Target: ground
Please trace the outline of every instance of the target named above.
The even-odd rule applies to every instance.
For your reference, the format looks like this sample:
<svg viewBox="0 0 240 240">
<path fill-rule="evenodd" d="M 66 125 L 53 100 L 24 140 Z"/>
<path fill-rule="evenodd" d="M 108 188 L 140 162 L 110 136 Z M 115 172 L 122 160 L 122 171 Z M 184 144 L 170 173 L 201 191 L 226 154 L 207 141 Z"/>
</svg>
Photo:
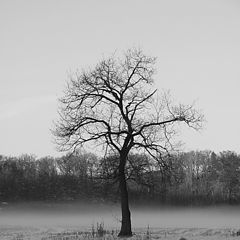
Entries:
<svg viewBox="0 0 240 240">
<path fill-rule="evenodd" d="M 52 203 L 48 202 L 18 203 L 5 203 L 0 203 L 0 240 L 94 240 L 116 240 L 120 227 L 120 207 L 112 205 L 77 203 Z M 142 207 L 132 207 L 132 223 L 134 235 L 130 240 L 156 240 L 154 239 L 175 240 L 185 239 L 188 240 L 211 240 L 240 239 L 237 233 L 240 228 L 240 206 L 219 206 L 195 208 L 153 208 L 140 206 Z"/>
<path fill-rule="evenodd" d="M 96 230 L 94 234 L 92 228 L 87 229 L 67 228 L 43 228 L 8 226 L 0 227 L 0 239 L 3 240 L 79 240 L 77 239 L 86 240 L 97 239 L 112 240 L 117 239 L 117 230 L 112 229 L 98 234 Z M 148 228 L 144 229 L 134 229 L 134 236 L 130 239 L 137 240 L 152 240 L 156 239 L 177 240 L 181 239 L 194 240 L 212 240 L 235 239 L 239 239 L 239 236 L 235 235 L 238 229 L 218 229 L 196 228 L 164 228 L 155 229 Z"/>
</svg>

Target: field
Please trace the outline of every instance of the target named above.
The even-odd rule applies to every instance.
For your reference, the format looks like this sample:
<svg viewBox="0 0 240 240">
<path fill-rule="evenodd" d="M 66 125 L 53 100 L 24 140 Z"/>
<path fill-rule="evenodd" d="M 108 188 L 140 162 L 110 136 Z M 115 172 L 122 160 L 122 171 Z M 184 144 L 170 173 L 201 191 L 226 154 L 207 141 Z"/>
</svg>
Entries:
<svg viewBox="0 0 240 240">
<path fill-rule="evenodd" d="M 10 204 L 6 203 L 1 205 L 0 214 L 0 240 L 71 240 L 75 239 L 88 240 L 112 240 L 117 239 L 117 235 L 120 227 L 118 206 L 101 205 L 97 204 L 93 205 L 65 203 L 63 204 L 43 203 L 36 203 Z M 211 240 L 234 239 L 239 239 L 238 233 L 240 224 L 240 212 L 238 207 L 198 208 L 194 209 L 184 208 L 164 208 L 160 209 L 146 208 L 132 208 L 133 230 L 133 240 L 147 240 L 156 239 L 177 240 L 181 239 L 194 240 Z"/>
<path fill-rule="evenodd" d="M 91 240 L 96 239 L 111 240 L 118 239 L 116 230 L 109 230 L 99 235 L 96 231 L 93 236 L 92 230 L 87 231 L 87 230 L 84 231 L 80 229 L 76 228 L 56 228 L 54 229 L 50 227 L 49 228 L 25 227 L 0 227 L 0 239 L 3 240 L 81 240 Z M 211 240 L 234 239 L 239 239 L 239 236 L 236 235 L 237 229 L 219 229 L 185 228 L 178 228 L 160 229 L 153 229 L 135 229 L 133 237 L 130 239 L 137 240 L 147 240 L 156 239 L 177 240 L 183 239 L 192 240 Z"/>
</svg>

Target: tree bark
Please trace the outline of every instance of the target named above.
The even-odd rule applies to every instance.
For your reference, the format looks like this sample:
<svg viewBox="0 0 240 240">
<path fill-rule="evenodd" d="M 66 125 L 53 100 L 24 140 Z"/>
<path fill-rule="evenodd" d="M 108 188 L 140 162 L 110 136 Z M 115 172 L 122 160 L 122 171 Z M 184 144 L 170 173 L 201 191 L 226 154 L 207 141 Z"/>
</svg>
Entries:
<svg viewBox="0 0 240 240">
<path fill-rule="evenodd" d="M 122 215 L 121 228 L 120 232 L 118 236 L 121 237 L 130 237 L 132 236 L 131 223 L 131 216 L 129 208 L 129 203 L 127 186 L 125 174 L 125 165 L 126 159 L 122 159 L 120 160 L 119 173 L 119 183 L 121 198 L 121 209 Z"/>
</svg>

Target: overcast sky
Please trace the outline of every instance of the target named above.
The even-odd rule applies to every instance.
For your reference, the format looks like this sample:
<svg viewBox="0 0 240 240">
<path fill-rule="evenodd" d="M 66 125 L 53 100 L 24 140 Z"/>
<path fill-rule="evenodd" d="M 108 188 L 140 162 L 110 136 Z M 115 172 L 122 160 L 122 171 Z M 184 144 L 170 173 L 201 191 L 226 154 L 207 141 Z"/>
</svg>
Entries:
<svg viewBox="0 0 240 240">
<path fill-rule="evenodd" d="M 54 145 L 50 130 L 53 120 L 57 120 L 57 100 L 62 94 L 69 72 L 92 66 L 100 60 L 116 51 L 121 52 L 132 47 L 141 47 L 146 54 L 157 57 L 157 72 L 155 79 L 158 88 L 170 89 L 176 101 L 187 103 L 197 100 L 196 107 L 203 110 L 207 122 L 204 129 L 200 133 L 187 130 L 182 132 L 182 138 L 185 143 L 185 150 L 203 150 L 208 149 L 216 151 L 231 150 L 240 153 L 240 1 L 236 0 L 154 0 L 94 0 L 43 0 L 39 1 L 29 0 L 0 0 L 0 154 L 9 155 L 18 155 L 24 153 L 30 153 L 38 156 L 53 155 L 58 155 Z"/>
</svg>

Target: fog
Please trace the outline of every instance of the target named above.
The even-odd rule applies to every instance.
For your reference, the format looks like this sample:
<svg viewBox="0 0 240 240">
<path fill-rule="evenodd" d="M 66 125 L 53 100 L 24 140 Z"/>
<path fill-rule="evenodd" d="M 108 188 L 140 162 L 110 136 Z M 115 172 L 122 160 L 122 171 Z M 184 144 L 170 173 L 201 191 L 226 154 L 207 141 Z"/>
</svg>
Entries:
<svg viewBox="0 0 240 240">
<path fill-rule="evenodd" d="M 105 229 L 119 229 L 120 225 L 120 206 L 111 204 L 107 205 L 102 204 L 66 203 L 57 204 L 49 203 L 25 203 L 17 204 L 5 203 L 1 204 L 0 215 L 0 226 L 22 226 L 37 227 L 44 226 L 49 228 L 54 227 L 76 227 L 85 230 L 90 228 L 98 223 L 104 222 Z M 142 207 L 132 207 L 132 224 L 134 229 L 151 227 L 149 228 L 235 228 L 239 227 L 240 217 L 240 207 L 232 206 L 230 207 L 224 206 L 195 208 L 191 207 L 186 208 L 172 207 L 160 207 L 156 208 L 150 207 Z"/>
</svg>

